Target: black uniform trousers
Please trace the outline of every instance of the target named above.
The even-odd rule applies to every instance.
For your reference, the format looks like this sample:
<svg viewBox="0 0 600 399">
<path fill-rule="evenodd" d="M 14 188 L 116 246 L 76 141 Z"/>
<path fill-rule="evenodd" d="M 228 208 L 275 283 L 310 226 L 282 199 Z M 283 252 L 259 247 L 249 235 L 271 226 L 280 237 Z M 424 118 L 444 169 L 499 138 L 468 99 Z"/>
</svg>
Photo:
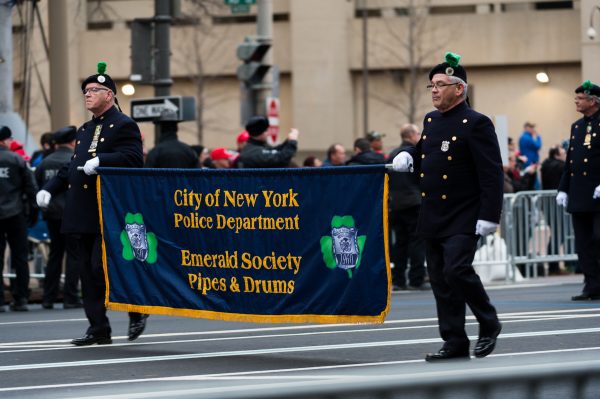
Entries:
<svg viewBox="0 0 600 399">
<path fill-rule="evenodd" d="M 408 285 L 415 287 L 421 286 L 424 282 L 425 276 L 425 251 L 424 242 L 422 238 L 416 234 L 416 229 L 420 206 L 417 206 L 399 210 L 391 210 L 389 216 L 389 224 L 390 230 L 394 233 L 395 239 L 391 248 L 391 259 L 394 264 L 392 271 L 392 281 L 394 285 L 401 286 L 405 286 L 407 281 L 406 271 L 410 259 L 410 267 L 408 273 Z"/>
<path fill-rule="evenodd" d="M 575 213 L 572 213 L 572 220 L 575 236 L 575 248 L 578 255 L 579 265 L 584 275 L 584 286 L 582 292 L 591 295 L 600 295 L 600 213 L 591 212 Z"/>
<path fill-rule="evenodd" d="M 106 308 L 104 304 L 106 286 L 105 282 L 101 250 L 102 240 L 100 234 L 83 234 L 77 235 L 69 234 L 66 239 L 74 241 L 74 251 L 79 267 L 81 278 L 83 303 L 86 316 L 90 324 L 86 333 L 98 336 L 111 336 L 111 331 L 110 324 L 106 314 Z M 137 323 L 141 318 L 141 314 L 137 313 L 129 313 L 130 320 Z"/>
<path fill-rule="evenodd" d="M 75 304 L 79 302 L 78 290 L 79 272 L 73 248 L 76 244 L 74 240 L 67 242 L 66 236 L 60 232 L 61 226 L 61 219 L 47 219 L 46 222 L 50 238 L 50 252 L 45 274 L 44 285 L 43 302 L 48 303 L 55 303 L 59 292 L 63 260 L 66 250 L 65 281 L 63 291 L 63 297 L 64 303 Z"/>
<path fill-rule="evenodd" d="M 492 334 L 498 326 L 498 320 L 496 310 L 491 303 L 479 277 L 475 272 L 472 264 L 479 236 L 465 234 L 439 238 L 425 238 L 427 265 L 430 281 L 436 302 L 440 334 L 445 343 L 443 348 L 462 351 L 469 349 L 469 341 L 465 329 L 465 320 L 466 304 L 470 308 L 479 323 L 479 335 L 484 336 Z"/>
<path fill-rule="evenodd" d="M 28 246 L 27 223 L 24 214 L 21 213 L 14 216 L 0 220 L 0 235 L 4 237 L 10 250 L 11 269 L 15 271 L 16 277 L 14 284 L 11 283 L 13 300 L 17 303 L 22 303 L 27 301 L 29 296 L 29 282 L 30 278 L 27 258 L 28 256 Z M 2 302 L 4 297 L 3 288 L 0 288 Z"/>
</svg>

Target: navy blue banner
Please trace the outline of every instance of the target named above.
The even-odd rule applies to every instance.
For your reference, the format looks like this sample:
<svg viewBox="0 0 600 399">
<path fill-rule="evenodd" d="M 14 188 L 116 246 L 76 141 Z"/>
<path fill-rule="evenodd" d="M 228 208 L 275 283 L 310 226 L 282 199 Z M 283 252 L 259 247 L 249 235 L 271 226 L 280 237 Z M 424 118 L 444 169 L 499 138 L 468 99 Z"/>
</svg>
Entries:
<svg viewBox="0 0 600 399">
<path fill-rule="evenodd" d="M 226 170 L 137 169 L 100 168 L 98 191 L 103 239 L 104 265 L 107 278 L 106 304 L 108 309 L 236 321 L 269 322 L 383 322 L 389 308 L 390 292 L 390 273 L 387 249 L 387 177 L 383 166 L 362 167 Z"/>
</svg>

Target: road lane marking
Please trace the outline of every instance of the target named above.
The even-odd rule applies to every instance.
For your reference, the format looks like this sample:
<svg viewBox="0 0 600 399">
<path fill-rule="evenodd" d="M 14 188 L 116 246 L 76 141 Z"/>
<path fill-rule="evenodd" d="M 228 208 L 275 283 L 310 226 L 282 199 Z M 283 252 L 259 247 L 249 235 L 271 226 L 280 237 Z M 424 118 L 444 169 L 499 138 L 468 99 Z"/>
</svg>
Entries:
<svg viewBox="0 0 600 399">
<path fill-rule="evenodd" d="M 27 386 L 0 388 L 0 392 L 22 391 L 46 389 L 71 388 L 110 385 L 157 382 L 183 381 L 206 380 L 221 380 L 225 379 L 234 380 L 250 378 L 259 378 L 263 375 L 268 374 L 294 373 L 301 372 L 350 369 L 357 368 L 408 364 L 415 363 L 424 363 L 423 359 L 378 362 L 358 363 L 338 365 L 316 366 L 294 368 L 259 370 L 183 376 L 134 379 L 121 380 L 99 381 L 76 383 L 52 384 L 33 386 Z M 559 349 L 542 351 L 520 352 L 490 355 L 490 357 L 526 356 L 544 354 L 577 352 L 586 351 L 600 351 L 600 347 L 587 347 L 585 348 L 577 348 Z M 310 379 L 312 383 L 316 379 L 331 379 L 331 375 L 317 374 L 307 374 L 309 375 L 283 376 L 279 378 L 301 378 Z M 341 375 L 340 378 L 355 378 L 355 375 Z M 539 363 L 542 365 L 550 365 L 553 363 Z M 267 376 L 261 378 L 273 378 L 276 376 Z M 502 367 L 515 367 L 511 365 Z M 563 367 L 566 363 L 560 363 Z M 570 362 L 577 364 L 579 362 Z"/>
<path fill-rule="evenodd" d="M 117 364 L 140 363 L 164 361 L 210 358 L 273 354 L 307 352 L 348 349 L 362 349 L 375 347 L 398 346 L 437 343 L 443 342 L 440 338 L 427 338 L 423 339 L 416 339 L 339 344 L 268 348 L 245 350 L 223 351 L 203 353 L 194 353 L 175 355 L 145 356 L 141 357 L 88 360 L 65 362 L 39 363 L 0 366 L 0 372 L 24 370 L 90 366 L 97 366 Z M 584 329 L 550 330 L 546 331 L 515 333 L 507 333 L 502 335 L 502 339 L 515 338 L 548 336 L 580 334 L 596 333 L 600 332 L 600 328 L 586 328 Z M 469 339 L 476 340 L 478 336 L 470 336 Z"/>
<path fill-rule="evenodd" d="M 256 335 L 250 336 L 245 335 L 241 336 L 208 338 L 183 339 L 164 341 L 139 342 L 132 343 L 128 341 L 121 343 L 115 343 L 110 347 L 176 344 L 215 341 L 242 340 L 297 337 L 313 335 L 320 335 L 335 334 L 387 332 L 404 330 L 408 330 L 430 328 L 438 328 L 437 324 L 426 325 L 365 329 L 321 331 L 297 333 Z M 99 346 L 93 346 L 77 347 L 70 344 L 70 340 L 51 340 L 47 341 L 41 341 L 8 343 L 0 344 L 0 353 L 14 353 L 47 351 L 68 349 L 75 350 L 82 350 L 97 349 Z M 556 316 L 548 315 L 538 316 L 532 319 L 523 319 L 531 316 L 510 316 L 506 318 L 516 317 L 516 320 L 501 319 L 503 323 L 515 323 L 549 321 L 573 319 L 595 318 L 600 317 L 600 314 L 586 314 L 584 315 L 562 315 Z M 113 340 L 126 340 L 126 336 L 113 337 Z M 478 325 L 476 322 L 468 322 L 465 326 Z M 154 336 L 150 334 L 143 336 L 150 339 Z"/>
</svg>

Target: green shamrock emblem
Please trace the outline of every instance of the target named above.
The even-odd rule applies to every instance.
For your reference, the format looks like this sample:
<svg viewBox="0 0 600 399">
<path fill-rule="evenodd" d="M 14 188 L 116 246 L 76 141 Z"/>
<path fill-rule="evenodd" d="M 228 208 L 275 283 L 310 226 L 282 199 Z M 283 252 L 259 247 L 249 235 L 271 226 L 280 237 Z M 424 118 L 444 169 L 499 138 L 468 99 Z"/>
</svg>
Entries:
<svg viewBox="0 0 600 399">
<path fill-rule="evenodd" d="M 154 233 L 150 232 L 146 232 L 146 227 L 141 213 L 132 214 L 127 212 L 125 219 L 125 228 L 120 235 L 120 240 L 123 246 L 122 255 L 124 259 L 129 261 L 134 259 L 151 264 L 157 262 L 157 239 Z"/>
<path fill-rule="evenodd" d="M 339 268 L 347 271 L 349 278 L 352 278 L 353 274 L 352 269 L 358 269 L 366 240 L 366 235 L 358 236 L 358 230 L 355 226 L 355 222 L 352 216 L 348 215 L 346 216 L 333 216 L 331 223 L 331 235 L 321 237 L 320 244 L 324 262 L 327 267 L 331 269 Z"/>
</svg>

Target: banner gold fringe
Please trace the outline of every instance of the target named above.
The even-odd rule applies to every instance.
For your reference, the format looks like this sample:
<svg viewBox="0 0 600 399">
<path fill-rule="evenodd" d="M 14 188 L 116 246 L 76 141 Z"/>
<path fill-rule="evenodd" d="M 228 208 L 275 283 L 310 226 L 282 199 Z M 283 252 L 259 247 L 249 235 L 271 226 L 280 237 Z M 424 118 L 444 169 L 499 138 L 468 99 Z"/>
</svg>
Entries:
<svg viewBox="0 0 600 399">
<path fill-rule="evenodd" d="M 383 323 L 389 307 L 379 315 L 375 316 L 330 315 L 316 315 L 312 314 L 292 315 L 264 315 L 250 314 L 230 313 L 188 309 L 153 306 L 134 305 L 121 303 L 108 302 L 107 307 L 110 310 L 162 315 L 198 318 L 213 320 L 262 323 L 319 323 L 323 324 L 348 323 L 375 323 L 379 324 Z"/>
</svg>

